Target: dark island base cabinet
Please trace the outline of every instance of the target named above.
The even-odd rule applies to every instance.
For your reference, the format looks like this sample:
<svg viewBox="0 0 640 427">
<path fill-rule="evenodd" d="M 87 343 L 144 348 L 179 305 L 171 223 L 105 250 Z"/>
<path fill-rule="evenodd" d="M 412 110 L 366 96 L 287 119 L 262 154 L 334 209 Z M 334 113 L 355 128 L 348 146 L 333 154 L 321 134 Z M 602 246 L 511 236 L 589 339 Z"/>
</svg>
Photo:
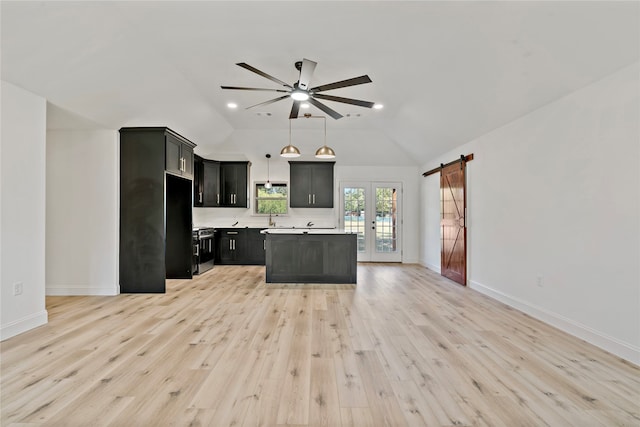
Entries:
<svg viewBox="0 0 640 427">
<path fill-rule="evenodd" d="M 214 263 L 217 265 L 265 265 L 265 239 L 263 234 L 259 234 L 262 229 L 252 228 L 241 228 L 239 229 L 216 229 L 215 246 L 215 258 Z"/>
<path fill-rule="evenodd" d="M 322 283 L 355 284 L 357 280 L 357 243 L 355 234 L 326 235 L 310 234 L 267 234 L 266 241 L 266 283 Z"/>
</svg>

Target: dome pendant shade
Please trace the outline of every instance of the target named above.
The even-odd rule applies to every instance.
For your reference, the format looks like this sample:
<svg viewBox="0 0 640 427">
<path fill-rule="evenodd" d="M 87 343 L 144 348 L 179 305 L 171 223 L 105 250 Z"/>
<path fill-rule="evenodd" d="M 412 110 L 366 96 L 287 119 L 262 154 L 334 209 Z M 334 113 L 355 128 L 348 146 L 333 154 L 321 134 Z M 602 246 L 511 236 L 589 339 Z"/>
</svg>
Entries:
<svg viewBox="0 0 640 427">
<path fill-rule="evenodd" d="M 270 181 L 268 181 L 264 184 L 264 188 L 267 189 L 271 189 L 272 187 L 272 183 L 271 185 Z"/>
<path fill-rule="evenodd" d="M 301 155 L 299 149 L 293 145 L 289 144 L 282 149 L 280 153 L 281 156 L 287 158 L 293 158 L 298 157 Z"/>
<path fill-rule="evenodd" d="M 315 154 L 316 159 L 317 158 L 326 159 L 332 159 L 336 157 L 335 153 L 333 149 L 325 145 L 324 145 L 317 150 Z"/>
<path fill-rule="evenodd" d="M 291 121 L 292 119 L 290 117 L 289 122 L 289 145 L 283 147 L 280 153 L 280 156 L 286 158 L 295 158 L 300 156 L 301 154 L 298 148 L 292 145 L 291 142 Z"/>
</svg>

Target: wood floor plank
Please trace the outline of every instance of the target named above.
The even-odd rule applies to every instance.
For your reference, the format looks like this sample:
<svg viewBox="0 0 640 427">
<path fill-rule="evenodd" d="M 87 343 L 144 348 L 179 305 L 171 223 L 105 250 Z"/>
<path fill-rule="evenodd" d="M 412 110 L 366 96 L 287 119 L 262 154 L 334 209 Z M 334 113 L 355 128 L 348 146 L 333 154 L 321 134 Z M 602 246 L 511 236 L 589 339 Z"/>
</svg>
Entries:
<svg viewBox="0 0 640 427">
<path fill-rule="evenodd" d="M 191 280 L 168 280 L 166 293 L 46 298 L 50 323 L 0 343 L 0 426 L 216 426 L 278 427 L 323 425 L 340 427 L 383 426 L 640 426 L 640 368 L 474 291 L 458 285 L 422 267 L 415 265 L 359 263 L 357 285 L 303 284 L 265 284 L 263 266 L 219 266 Z"/>
</svg>

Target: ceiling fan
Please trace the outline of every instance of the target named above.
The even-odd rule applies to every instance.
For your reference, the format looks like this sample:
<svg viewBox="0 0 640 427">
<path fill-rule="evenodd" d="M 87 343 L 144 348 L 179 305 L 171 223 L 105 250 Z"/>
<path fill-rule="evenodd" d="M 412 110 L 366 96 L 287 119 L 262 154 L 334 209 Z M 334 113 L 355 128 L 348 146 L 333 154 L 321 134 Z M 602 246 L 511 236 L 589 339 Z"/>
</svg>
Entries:
<svg viewBox="0 0 640 427">
<path fill-rule="evenodd" d="M 285 95 L 248 107 L 246 109 L 270 104 L 288 98 L 293 99 L 293 104 L 289 118 L 293 119 L 297 118 L 301 102 L 305 101 L 313 105 L 335 119 L 339 119 L 344 116 L 317 100 L 320 99 L 344 103 L 368 108 L 372 108 L 375 103 L 366 101 L 323 94 L 324 91 L 373 82 L 367 75 L 309 88 L 309 84 L 317 63 L 308 59 L 304 59 L 295 63 L 295 67 L 300 72 L 298 81 L 292 85 L 286 83 L 268 74 L 245 63 L 235 64 L 268 79 L 286 88 L 286 89 L 251 88 L 247 87 L 221 86 L 222 89 L 261 91 L 268 91 L 285 93 Z"/>
</svg>

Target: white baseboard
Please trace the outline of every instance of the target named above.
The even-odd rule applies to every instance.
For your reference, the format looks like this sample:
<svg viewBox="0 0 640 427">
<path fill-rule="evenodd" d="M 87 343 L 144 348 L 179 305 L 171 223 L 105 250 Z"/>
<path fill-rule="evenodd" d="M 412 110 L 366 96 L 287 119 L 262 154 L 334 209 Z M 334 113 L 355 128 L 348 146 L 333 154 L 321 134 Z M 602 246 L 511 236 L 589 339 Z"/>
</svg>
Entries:
<svg viewBox="0 0 640 427">
<path fill-rule="evenodd" d="M 119 285 L 102 287 L 88 286 L 63 286 L 47 285 L 44 293 L 48 296 L 112 296 L 120 294 L 120 289 Z"/>
<path fill-rule="evenodd" d="M 48 312 L 44 310 L 39 312 L 29 315 L 0 327 L 0 341 L 7 339 L 27 331 L 43 325 L 48 322 Z"/>
<path fill-rule="evenodd" d="M 470 280 L 469 287 L 492 298 L 504 303 L 548 324 L 605 350 L 637 365 L 640 365 L 640 349 L 630 344 L 621 341 L 615 338 L 607 336 L 589 327 L 540 307 L 535 306 L 522 300 L 515 298 L 474 281 Z"/>
<path fill-rule="evenodd" d="M 439 274 L 441 273 L 441 266 L 423 262 L 420 262 L 421 265 L 426 268 L 435 272 Z"/>
</svg>

